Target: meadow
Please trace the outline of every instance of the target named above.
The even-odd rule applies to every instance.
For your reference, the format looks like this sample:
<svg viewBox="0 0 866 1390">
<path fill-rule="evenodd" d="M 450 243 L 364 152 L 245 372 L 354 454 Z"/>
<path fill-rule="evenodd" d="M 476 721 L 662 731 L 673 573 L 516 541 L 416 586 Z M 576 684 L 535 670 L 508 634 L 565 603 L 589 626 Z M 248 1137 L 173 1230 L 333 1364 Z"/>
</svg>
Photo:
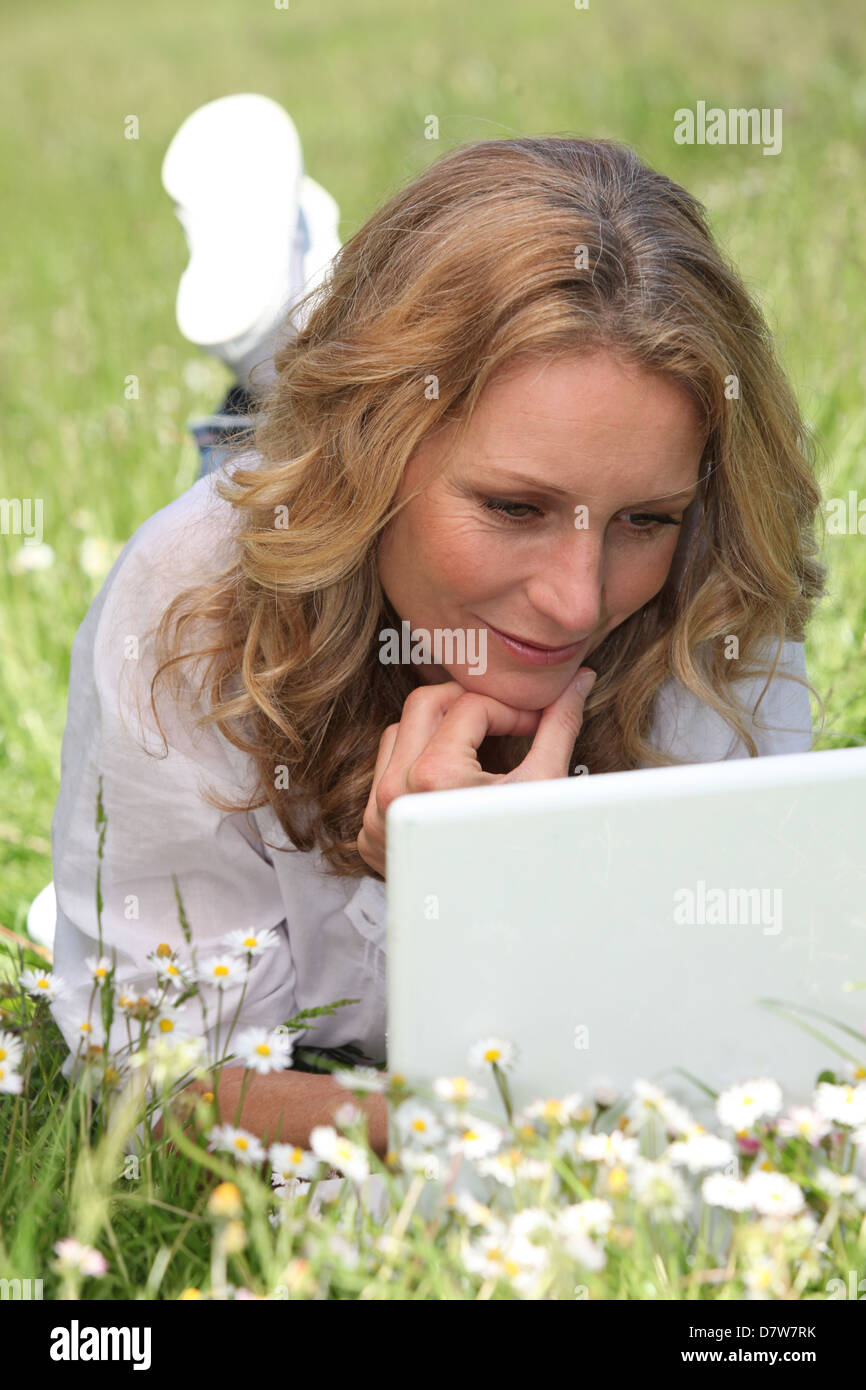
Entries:
<svg viewBox="0 0 866 1390">
<path fill-rule="evenodd" d="M 275 4 L 217 0 L 116 7 L 105 0 L 48 0 L 4 12 L 5 69 L 0 91 L 0 168 L 5 216 L 0 222 L 0 496 L 42 499 L 44 539 L 36 565 L 17 534 L 0 534 L 0 986 L 6 990 L 0 1023 L 23 1088 L 0 1096 L 0 1268 L 22 1278 L 44 1272 L 47 1296 L 178 1298 L 183 1295 L 406 1298 L 573 1297 L 576 1286 L 592 1298 L 827 1297 L 827 1283 L 863 1266 L 863 1184 L 853 1175 L 859 1125 L 840 1121 L 843 1093 L 862 1101 L 861 1067 L 829 1077 L 809 1133 L 786 1135 L 771 1091 L 759 1131 L 725 1130 L 744 1183 L 752 1170 L 786 1176 L 776 1198 L 802 1226 L 784 1238 L 759 1181 L 742 1210 L 706 1202 L 636 1161 L 658 1162 L 665 1145 L 698 1138 L 655 1097 L 653 1131 L 639 1094 L 614 1109 L 589 1101 L 530 1117 L 507 1139 L 521 1176 L 487 1175 L 497 1228 L 486 1245 L 478 1210 L 428 1201 L 414 1158 L 378 1166 L 396 1210 L 383 1242 L 363 1215 L 356 1184 L 345 1184 L 325 1224 L 305 1208 L 288 1222 L 275 1220 L 269 1172 L 178 1136 L 189 1162 L 181 1166 L 152 1144 L 139 1155 L 138 1177 L 124 1176 L 125 1146 L 140 1117 L 135 1077 L 152 1074 L 153 1058 L 119 1082 L 106 1129 L 104 1075 L 72 1087 L 60 1074 L 64 1048 L 44 1005 L 18 984 L 22 972 L 49 964 L 23 941 L 28 904 L 51 877 L 50 822 L 57 793 L 72 640 L 116 553 L 139 525 L 196 480 L 199 457 L 184 422 L 213 408 L 229 383 L 228 373 L 179 337 L 173 303 L 187 248 L 159 179 L 162 157 L 178 124 L 201 103 L 234 91 L 261 91 L 286 105 L 302 137 L 307 171 L 338 199 L 343 240 L 395 189 L 455 142 L 516 134 L 563 134 L 620 138 L 704 201 L 718 239 L 763 307 L 819 449 L 820 484 L 835 522 L 821 539 L 828 591 L 805 638 L 818 749 L 850 746 L 866 738 L 866 516 L 858 513 L 866 440 L 864 248 L 866 37 L 855 0 L 714 6 L 675 0 L 660 10 L 634 1 L 579 10 L 559 0 L 433 6 L 385 1 Z M 776 156 L 756 146 L 676 143 L 674 111 L 705 107 L 782 109 L 784 142 Z M 527 1252 L 528 1224 L 505 1238 L 520 1208 L 576 1208 L 587 1201 L 606 1203 L 560 1219 L 567 1253 L 549 1263 Z M 630 1114 L 618 1132 L 644 1146 L 616 1164 L 602 1142 L 575 1147 Z M 488 1249 L 511 1249 L 512 1276 L 501 1277 Z M 695 1182 L 711 1172 L 692 1151 L 681 1163 Z M 445 1148 L 463 1132 L 442 1120 Z M 68 1237 L 80 1245 L 58 1257 L 53 1246 Z M 410 1100 L 392 1080 L 394 1108 Z M 424 137 L 438 116 L 438 140 Z"/>
</svg>

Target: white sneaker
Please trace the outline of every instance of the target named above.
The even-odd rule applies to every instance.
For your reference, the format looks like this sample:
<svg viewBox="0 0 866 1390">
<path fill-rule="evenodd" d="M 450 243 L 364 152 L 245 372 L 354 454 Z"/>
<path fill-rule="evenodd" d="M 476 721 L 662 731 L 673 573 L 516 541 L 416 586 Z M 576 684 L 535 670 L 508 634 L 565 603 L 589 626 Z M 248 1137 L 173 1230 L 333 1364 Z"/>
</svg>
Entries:
<svg viewBox="0 0 866 1390">
<path fill-rule="evenodd" d="M 176 308 L 178 327 L 185 338 L 227 364 L 245 389 L 259 391 L 275 373 L 268 360 L 285 330 L 294 331 L 286 316 L 299 297 L 321 279 L 340 244 L 336 231 L 339 209 L 328 193 L 303 173 L 301 142 L 291 117 L 277 102 L 259 94 L 243 93 L 221 98 L 196 109 L 182 124 L 169 145 L 162 165 L 162 183 L 174 205 L 190 250 L 190 259 L 179 283 Z M 249 373 L 258 362 L 264 363 L 253 387 Z"/>
</svg>

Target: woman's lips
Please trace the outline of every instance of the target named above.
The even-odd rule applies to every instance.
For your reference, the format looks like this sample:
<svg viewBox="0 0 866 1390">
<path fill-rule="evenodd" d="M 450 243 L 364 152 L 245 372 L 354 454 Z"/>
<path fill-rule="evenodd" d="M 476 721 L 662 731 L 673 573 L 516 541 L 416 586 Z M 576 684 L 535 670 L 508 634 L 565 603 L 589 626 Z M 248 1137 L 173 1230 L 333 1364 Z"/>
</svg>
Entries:
<svg viewBox="0 0 866 1390">
<path fill-rule="evenodd" d="M 525 642 L 486 623 L 485 626 L 511 651 L 529 663 L 539 665 L 555 665 L 571 659 L 581 648 L 582 641 L 557 648 L 545 647 Z"/>
</svg>

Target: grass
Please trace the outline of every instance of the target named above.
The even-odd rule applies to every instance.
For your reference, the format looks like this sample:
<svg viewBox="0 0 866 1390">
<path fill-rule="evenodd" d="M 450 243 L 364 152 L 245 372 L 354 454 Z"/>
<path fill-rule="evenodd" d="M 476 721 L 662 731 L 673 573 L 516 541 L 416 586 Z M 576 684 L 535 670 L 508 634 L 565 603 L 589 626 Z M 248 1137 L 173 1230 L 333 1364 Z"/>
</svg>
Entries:
<svg viewBox="0 0 866 1390">
<path fill-rule="evenodd" d="M 172 307 L 186 246 L 158 177 L 165 148 L 179 123 L 199 104 L 230 91 L 260 91 L 284 102 L 301 132 L 308 171 L 338 198 L 345 239 L 389 193 L 454 142 L 510 134 L 567 133 L 621 138 L 707 202 L 717 236 L 764 307 L 806 415 L 818 434 L 825 497 L 842 496 L 859 485 L 866 434 L 864 342 L 864 32 L 854 0 L 819 11 L 806 0 L 756 8 L 746 0 L 708 7 L 695 0 L 674 0 L 661 12 L 636 1 L 578 11 L 559 0 L 479 6 L 443 0 L 433 9 L 390 0 L 294 2 L 288 10 L 223 0 L 118 7 L 107 0 L 46 1 L 5 15 L 7 67 L 0 95 L 0 180 L 7 214 L 0 224 L 0 494 L 44 499 L 45 536 L 56 562 L 42 573 L 14 573 L 19 537 L 0 536 L 0 926 L 21 932 L 31 898 L 51 878 L 49 827 L 57 792 L 72 640 L 113 554 L 139 524 L 195 481 L 199 460 L 183 421 L 211 409 L 227 382 L 226 373 L 179 338 Z M 827 538 L 828 594 L 806 638 L 808 674 L 826 703 L 827 721 L 815 747 L 841 747 L 866 738 L 866 686 L 862 680 L 866 623 L 866 543 L 851 535 Z M 673 144 L 673 112 L 702 98 L 710 105 L 783 108 L 785 144 L 778 158 L 749 147 L 684 147 Z M 41 1133 L 37 1183 L 20 1209 L 15 1239 L 24 1251 L 36 1227 L 59 1231 L 79 1111 L 55 1130 L 55 1102 L 47 1095 L 31 1111 L 31 1134 Z M 208 1224 L 160 1168 L 165 1226 L 159 1240 L 173 1249 L 171 1287 L 200 1277 Z M 151 1246 L 139 1234 L 141 1191 L 108 1204 L 132 1288 L 143 1277 Z M 106 542 L 104 563 L 88 564 L 81 545 L 88 538 Z M 440 140 L 424 139 L 425 117 L 439 116 Z M 138 117 L 139 139 L 123 138 L 127 116 Z M 125 381 L 138 378 L 138 399 L 126 399 Z M 10 1191 L 22 1193 L 16 1167 Z"/>
</svg>

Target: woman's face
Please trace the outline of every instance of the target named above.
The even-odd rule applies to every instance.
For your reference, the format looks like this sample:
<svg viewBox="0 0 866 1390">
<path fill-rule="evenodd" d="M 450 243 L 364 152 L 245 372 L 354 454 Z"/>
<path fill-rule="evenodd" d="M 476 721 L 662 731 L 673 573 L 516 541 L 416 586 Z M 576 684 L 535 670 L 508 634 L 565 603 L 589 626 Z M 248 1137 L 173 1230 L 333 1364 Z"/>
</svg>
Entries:
<svg viewBox="0 0 866 1390">
<path fill-rule="evenodd" d="M 443 637 L 442 662 L 417 667 L 420 680 L 430 683 L 454 679 L 466 688 L 522 709 L 542 709 L 555 700 L 604 637 L 657 594 L 668 576 L 686 508 L 695 497 L 706 435 L 698 410 L 685 388 L 669 377 L 628 365 L 606 352 L 513 366 L 499 374 L 482 393 L 465 437 L 438 477 L 433 471 L 452 445 L 454 426 L 447 426 L 422 441 L 407 465 L 399 496 L 423 488 L 384 530 L 379 549 L 380 581 L 394 609 L 413 631 L 464 633 L 465 652 Z M 522 639 L 527 646 L 509 644 L 507 637 Z"/>
</svg>

